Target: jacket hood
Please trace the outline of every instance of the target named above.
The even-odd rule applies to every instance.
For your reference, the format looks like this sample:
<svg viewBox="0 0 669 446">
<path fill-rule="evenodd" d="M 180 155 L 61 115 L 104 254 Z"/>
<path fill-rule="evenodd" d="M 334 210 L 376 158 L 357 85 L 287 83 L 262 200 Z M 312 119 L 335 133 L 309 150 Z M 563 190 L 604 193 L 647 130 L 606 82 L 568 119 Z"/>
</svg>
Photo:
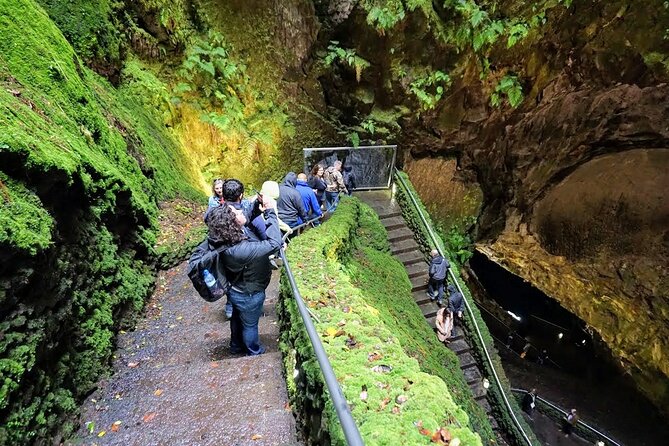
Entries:
<svg viewBox="0 0 669 446">
<path fill-rule="evenodd" d="M 285 176 L 283 185 L 294 188 L 297 182 L 297 176 L 294 172 L 290 172 Z"/>
</svg>

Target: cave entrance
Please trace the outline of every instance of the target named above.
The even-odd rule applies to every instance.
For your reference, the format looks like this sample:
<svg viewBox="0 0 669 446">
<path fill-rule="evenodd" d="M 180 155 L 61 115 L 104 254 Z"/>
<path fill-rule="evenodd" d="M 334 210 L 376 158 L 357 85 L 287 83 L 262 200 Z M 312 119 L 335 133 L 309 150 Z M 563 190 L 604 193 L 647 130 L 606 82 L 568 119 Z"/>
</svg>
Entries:
<svg viewBox="0 0 669 446">
<path fill-rule="evenodd" d="M 626 444 L 645 445 L 663 444 L 669 436 L 669 426 L 657 409 L 636 388 L 633 382 L 616 363 L 617 359 L 594 331 L 590 330 L 585 322 L 559 305 L 559 303 L 529 283 L 490 260 L 482 253 L 476 252 L 469 262 L 468 285 L 495 342 L 507 376 L 512 386 L 526 389 L 537 388 L 539 395 L 567 409 L 574 407 L 579 409 L 584 419 Z M 546 350 L 548 358 L 540 359 L 542 350 Z"/>
</svg>

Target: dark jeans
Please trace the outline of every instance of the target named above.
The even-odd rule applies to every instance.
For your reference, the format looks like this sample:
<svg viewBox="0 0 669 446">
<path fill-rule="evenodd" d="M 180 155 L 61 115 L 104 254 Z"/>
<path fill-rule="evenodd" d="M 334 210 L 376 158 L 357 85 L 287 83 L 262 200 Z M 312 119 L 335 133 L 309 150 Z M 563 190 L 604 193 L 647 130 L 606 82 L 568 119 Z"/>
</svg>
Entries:
<svg viewBox="0 0 669 446">
<path fill-rule="evenodd" d="M 232 304 L 234 309 L 232 317 L 230 321 L 231 335 L 230 349 L 232 353 L 244 353 L 248 355 L 256 355 L 264 353 L 265 349 L 260 343 L 258 332 L 258 324 L 260 316 L 262 312 L 265 296 L 265 290 L 251 294 L 240 292 L 231 288 L 228 293 L 228 299 Z"/>
<path fill-rule="evenodd" d="M 444 280 L 438 280 L 430 278 L 428 282 L 428 292 L 432 297 L 436 297 L 438 302 L 442 302 L 443 298 L 444 290 Z"/>
<path fill-rule="evenodd" d="M 325 200 L 326 208 L 327 212 L 331 213 L 335 211 L 339 201 L 339 192 L 330 192 L 326 191 L 325 194 Z"/>
</svg>

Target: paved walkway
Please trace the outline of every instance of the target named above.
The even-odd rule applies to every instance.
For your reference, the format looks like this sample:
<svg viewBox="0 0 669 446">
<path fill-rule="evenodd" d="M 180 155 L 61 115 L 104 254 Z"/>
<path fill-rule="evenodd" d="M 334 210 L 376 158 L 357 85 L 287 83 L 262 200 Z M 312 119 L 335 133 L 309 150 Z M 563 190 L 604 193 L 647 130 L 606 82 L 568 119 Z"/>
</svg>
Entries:
<svg viewBox="0 0 669 446">
<path fill-rule="evenodd" d="M 99 383 L 99 388 L 83 403 L 78 437 L 67 444 L 100 445 L 166 445 L 173 446 L 298 445 L 295 422 L 288 403 L 285 381 L 282 375 L 282 360 L 277 341 L 279 331 L 274 309 L 278 293 L 278 273 L 274 275 L 268 290 L 264 316 L 260 319 L 260 340 L 267 348 L 267 353 L 254 357 L 230 355 L 228 348 L 230 333 L 224 314 L 224 302 L 207 303 L 197 295 L 185 273 L 185 263 L 159 275 L 156 291 L 146 306 L 145 315 L 134 331 L 120 334 L 111 377 Z"/>
</svg>

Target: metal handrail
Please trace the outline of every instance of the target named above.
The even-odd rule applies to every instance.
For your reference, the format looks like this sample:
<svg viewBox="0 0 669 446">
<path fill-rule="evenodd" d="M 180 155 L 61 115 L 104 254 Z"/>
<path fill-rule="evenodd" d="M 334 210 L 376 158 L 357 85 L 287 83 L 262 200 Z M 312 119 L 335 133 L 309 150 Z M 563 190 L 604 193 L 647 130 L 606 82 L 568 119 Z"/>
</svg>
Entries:
<svg viewBox="0 0 669 446">
<path fill-rule="evenodd" d="M 315 353 L 318 362 L 327 386 L 346 439 L 349 446 L 363 446 L 364 444 L 354 420 L 352 416 L 347 402 L 340 387 L 319 336 L 311 319 L 309 311 L 299 291 L 297 286 L 283 247 L 279 251 L 283 264 L 284 270 L 288 279 L 301 317 Z M 314 219 L 300 226 L 304 226 L 318 219 Z"/>
<path fill-rule="evenodd" d="M 532 442 L 522 427 L 513 410 L 504 391 L 487 348 L 484 340 L 482 336 L 472 309 L 452 270 L 449 268 L 450 275 L 453 282 L 462 296 L 468 313 L 470 316 L 477 335 L 481 343 L 486 360 L 490 367 L 495 382 L 499 389 L 508 412 L 517 427 L 528 445 L 532 446 Z M 416 209 L 435 247 L 441 256 L 446 257 L 432 230 L 431 225 L 429 224 L 415 198 L 397 169 L 395 169 L 395 175 L 399 180 Z"/>
<path fill-rule="evenodd" d="M 301 233 L 300 230 L 307 227 L 309 225 L 310 225 L 319 220 L 322 220 L 325 216 L 326 212 L 324 212 L 321 216 L 314 218 L 303 223 L 295 227 L 291 228 L 292 231 L 283 235 L 283 240 L 285 241 L 290 234 L 291 236 L 294 232 L 297 236 Z"/>
<path fill-rule="evenodd" d="M 599 431 L 593 427 L 584 422 L 579 419 L 576 424 L 583 427 L 587 430 L 599 437 L 607 441 L 614 446 L 623 446 L 621 444 L 611 438 L 607 435 Z M 555 410 L 556 410 L 566 417 L 570 413 L 548 400 L 537 395 L 536 398 L 543 403 Z M 511 392 L 527 394 L 528 392 L 527 390 L 518 388 L 511 388 Z"/>
</svg>

